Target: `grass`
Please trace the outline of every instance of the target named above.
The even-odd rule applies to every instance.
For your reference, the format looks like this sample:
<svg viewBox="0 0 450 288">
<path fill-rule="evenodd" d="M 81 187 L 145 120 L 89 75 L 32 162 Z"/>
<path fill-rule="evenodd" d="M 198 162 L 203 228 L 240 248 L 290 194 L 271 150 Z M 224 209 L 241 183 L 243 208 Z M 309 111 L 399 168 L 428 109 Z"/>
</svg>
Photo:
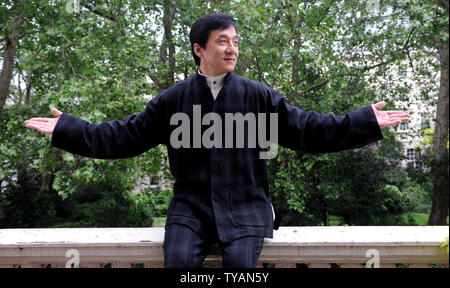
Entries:
<svg viewBox="0 0 450 288">
<path fill-rule="evenodd" d="M 409 213 L 406 215 L 412 215 L 415 220 L 416 224 L 420 226 L 426 226 L 428 223 L 429 216 L 428 214 L 414 213 Z M 446 219 L 447 226 L 449 223 L 449 218 L 447 215 L 447 221 Z"/>
<path fill-rule="evenodd" d="M 414 219 L 417 224 L 417 225 L 422 226 L 426 226 L 428 223 L 429 216 L 428 214 L 414 213 L 410 213 L 406 215 L 412 215 Z"/>
<path fill-rule="evenodd" d="M 416 213 L 408 213 L 402 216 L 405 217 L 405 220 L 408 215 L 412 215 L 416 223 L 416 225 L 421 226 L 426 226 L 428 223 L 429 216 L 428 214 Z M 342 220 L 339 216 L 330 215 L 328 218 L 328 225 L 331 226 L 340 226 L 345 225 Z M 153 217 L 153 223 L 152 227 L 165 227 L 166 217 Z M 447 226 L 449 222 L 449 217 L 447 217 Z"/>
<path fill-rule="evenodd" d="M 346 224 L 344 223 L 341 217 L 332 215 L 330 215 L 328 216 L 328 221 L 327 225 L 330 226 L 342 226 Z"/>
<path fill-rule="evenodd" d="M 408 213 L 401 216 L 404 217 L 406 223 L 407 222 L 407 218 L 410 214 L 412 216 L 417 226 L 427 226 L 428 224 L 429 214 L 417 213 Z M 340 226 L 345 225 L 342 220 L 339 216 L 330 215 L 328 218 L 328 225 L 331 226 Z M 447 226 L 449 223 L 449 217 L 447 217 Z"/>
</svg>

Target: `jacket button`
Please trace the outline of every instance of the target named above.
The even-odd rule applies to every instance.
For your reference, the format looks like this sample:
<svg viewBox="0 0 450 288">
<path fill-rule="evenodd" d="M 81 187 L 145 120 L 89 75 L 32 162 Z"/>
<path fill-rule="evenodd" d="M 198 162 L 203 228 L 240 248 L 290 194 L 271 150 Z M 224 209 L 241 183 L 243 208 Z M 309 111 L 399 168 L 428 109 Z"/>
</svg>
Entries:
<svg viewBox="0 0 450 288">
<path fill-rule="evenodd" d="M 213 199 L 216 203 L 218 200 L 218 195 L 216 194 L 213 195 Z"/>
<path fill-rule="evenodd" d="M 215 165 L 215 167 L 214 165 L 212 169 L 213 173 L 217 173 L 219 170 L 219 166 Z"/>
</svg>

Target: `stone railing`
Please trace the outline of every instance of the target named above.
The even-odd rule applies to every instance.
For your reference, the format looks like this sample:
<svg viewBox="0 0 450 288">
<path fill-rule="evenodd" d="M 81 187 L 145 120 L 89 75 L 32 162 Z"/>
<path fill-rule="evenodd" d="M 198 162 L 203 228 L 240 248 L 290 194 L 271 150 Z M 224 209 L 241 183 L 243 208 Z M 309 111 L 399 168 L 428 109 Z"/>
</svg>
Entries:
<svg viewBox="0 0 450 288">
<path fill-rule="evenodd" d="M 282 227 L 274 233 L 274 239 L 266 239 L 259 260 L 258 267 L 307 267 L 311 268 L 320 267 L 360 267 L 448 267 L 449 259 L 446 249 L 440 247 L 449 233 L 449 226 L 335 226 L 333 227 Z M 69 229 L 0 229 L 0 267 L 147 267 L 163 267 L 163 255 L 162 244 L 164 236 L 164 228 L 71 228 Z M 207 267 L 220 267 L 221 260 L 220 251 L 213 247 L 205 262 Z"/>
</svg>

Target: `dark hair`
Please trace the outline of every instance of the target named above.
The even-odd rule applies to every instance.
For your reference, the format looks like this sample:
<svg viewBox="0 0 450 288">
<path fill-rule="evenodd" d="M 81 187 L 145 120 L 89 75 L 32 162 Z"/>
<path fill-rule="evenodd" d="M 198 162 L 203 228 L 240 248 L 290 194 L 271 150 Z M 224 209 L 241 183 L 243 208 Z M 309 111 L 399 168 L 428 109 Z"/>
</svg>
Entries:
<svg viewBox="0 0 450 288">
<path fill-rule="evenodd" d="M 193 46 L 196 42 L 201 48 L 206 48 L 206 44 L 210 36 L 211 31 L 219 29 L 223 30 L 228 28 L 232 25 L 238 32 L 237 23 L 231 16 L 224 14 L 216 13 L 218 14 L 209 14 L 201 17 L 195 21 L 191 28 L 189 36 L 190 38 L 191 48 L 194 60 L 197 65 L 200 65 L 200 58 L 195 54 Z"/>
</svg>

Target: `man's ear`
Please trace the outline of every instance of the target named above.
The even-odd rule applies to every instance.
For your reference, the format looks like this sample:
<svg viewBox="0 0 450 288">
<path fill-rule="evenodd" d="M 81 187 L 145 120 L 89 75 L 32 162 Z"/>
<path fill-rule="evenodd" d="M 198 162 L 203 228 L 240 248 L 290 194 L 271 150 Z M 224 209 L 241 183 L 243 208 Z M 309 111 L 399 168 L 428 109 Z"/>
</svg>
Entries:
<svg viewBox="0 0 450 288">
<path fill-rule="evenodd" d="M 195 43 L 193 46 L 194 53 L 201 59 L 202 58 L 202 54 L 203 50 L 200 46 L 199 44 Z"/>
</svg>

